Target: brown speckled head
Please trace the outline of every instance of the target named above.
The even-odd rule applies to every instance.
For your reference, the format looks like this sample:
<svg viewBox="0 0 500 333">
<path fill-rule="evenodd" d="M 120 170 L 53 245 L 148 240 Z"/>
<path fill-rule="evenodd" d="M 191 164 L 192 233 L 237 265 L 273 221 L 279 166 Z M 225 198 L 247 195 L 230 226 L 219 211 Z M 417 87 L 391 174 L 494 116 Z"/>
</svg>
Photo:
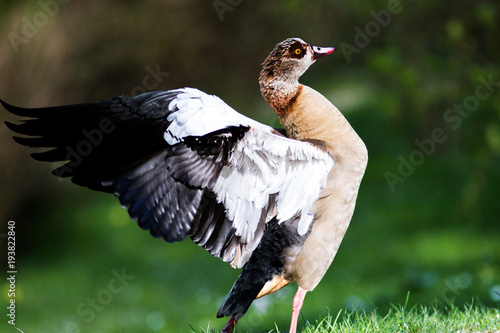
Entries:
<svg viewBox="0 0 500 333">
<path fill-rule="evenodd" d="M 299 38 L 290 38 L 278 43 L 262 64 L 263 67 L 260 73 L 259 80 L 261 92 L 266 101 L 274 108 L 277 113 L 281 113 L 294 99 L 300 91 L 298 80 L 301 76 L 317 58 L 330 53 L 334 51 L 334 48 L 327 48 L 311 46 Z"/>
<path fill-rule="evenodd" d="M 309 45 L 299 38 L 290 38 L 278 43 L 262 64 L 263 68 L 260 74 L 259 80 L 270 80 L 274 78 L 279 78 L 284 81 L 290 80 L 297 80 L 313 62 L 312 55 Z"/>
</svg>

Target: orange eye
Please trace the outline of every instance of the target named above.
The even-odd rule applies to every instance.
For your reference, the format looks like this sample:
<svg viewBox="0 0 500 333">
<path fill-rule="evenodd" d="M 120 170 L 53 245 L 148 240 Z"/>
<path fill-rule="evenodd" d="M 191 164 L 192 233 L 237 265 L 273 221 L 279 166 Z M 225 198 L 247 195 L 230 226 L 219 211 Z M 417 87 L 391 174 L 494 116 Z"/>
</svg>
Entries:
<svg viewBox="0 0 500 333">
<path fill-rule="evenodd" d="M 298 55 L 301 54 L 301 49 L 296 49 L 294 53 Z"/>
</svg>

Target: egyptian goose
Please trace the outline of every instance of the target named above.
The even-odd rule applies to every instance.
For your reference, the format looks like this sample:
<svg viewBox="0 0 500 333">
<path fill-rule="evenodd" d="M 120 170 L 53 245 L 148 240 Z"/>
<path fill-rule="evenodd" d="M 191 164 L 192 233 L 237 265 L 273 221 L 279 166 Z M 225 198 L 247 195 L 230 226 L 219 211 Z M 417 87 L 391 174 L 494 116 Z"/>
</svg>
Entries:
<svg viewBox="0 0 500 333">
<path fill-rule="evenodd" d="M 140 227 L 169 242 L 179 241 L 188 236 L 197 244 L 234 267 L 244 268 L 220 307 L 216 317 L 231 317 L 222 332 L 233 332 L 236 323 L 246 312 L 254 299 L 270 294 L 292 282 L 299 284 L 294 300 L 290 332 L 296 333 L 297 320 L 306 292 L 314 289 L 330 266 L 352 217 L 358 191 L 367 163 L 367 151 L 363 142 L 337 108 L 318 92 L 298 82 L 299 78 L 317 58 L 334 52 L 335 48 L 311 46 L 298 37 L 279 42 L 264 62 L 259 81 L 262 95 L 278 116 L 284 128 L 284 132 L 262 124 L 238 113 L 217 97 L 191 88 L 146 93 L 133 97 L 119 97 L 96 103 L 34 109 L 19 108 L 1 101 L 6 109 L 19 116 L 31 118 L 18 125 L 6 123 L 11 130 L 29 137 L 14 137 L 15 141 L 25 146 L 52 148 L 46 151 L 31 154 L 37 160 L 51 162 L 68 161 L 52 172 L 58 177 L 70 177 L 74 183 L 91 189 L 115 194 Z"/>
</svg>

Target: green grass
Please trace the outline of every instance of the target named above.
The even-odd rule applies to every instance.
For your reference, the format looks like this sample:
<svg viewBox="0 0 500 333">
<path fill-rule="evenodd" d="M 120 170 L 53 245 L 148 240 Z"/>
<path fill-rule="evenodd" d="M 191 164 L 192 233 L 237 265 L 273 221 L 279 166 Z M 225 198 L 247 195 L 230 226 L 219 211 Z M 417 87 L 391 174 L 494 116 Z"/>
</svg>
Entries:
<svg viewBox="0 0 500 333">
<path fill-rule="evenodd" d="M 489 333 L 500 333 L 500 310 L 480 305 L 471 304 L 461 309 L 452 305 L 445 310 L 422 306 L 415 306 L 409 309 L 405 306 L 391 306 L 384 315 L 375 310 L 371 312 L 367 312 L 355 310 L 348 312 L 341 310 L 335 315 L 330 314 L 314 323 L 305 322 L 302 329 L 298 329 L 298 333 L 360 333 L 364 332 L 375 333 L 379 332 L 384 333 L 390 332 L 407 333 L 422 333 L 426 332 L 433 333 L 470 333 L 474 332 Z M 270 331 L 261 331 L 271 333 L 288 332 L 287 327 L 283 328 L 277 327 Z M 203 333 L 218 333 L 218 330 L 208 328 L 200 330 Z"/>
<path fill-rule="evenodd" d="M 367 313 L 354 311 L 346 314 L 339 312 L 335 317 L 329 315 L 323 319 L 318 321 L 314 324 L 307 323 L 303 333 L 326 333 L 334 332 L 343 333 L 366 332 L 399 332 L 403 333 L 430 332 L 452 332 L 456 333 L 477 332 L 500 332 L 500 313 L 498 309 L 489 308 L 482 306 L 469 306 L 462 310 L 452 306 L 448 311 L 439 311 L 433 308 L 423 307 L 415 307 L 408 309 L 402 306 L 393 306 L 386 315 L 381 315 L 376 312 Z"/>
<path fill-rule="evenodd" d="M 316 333 L 337 332 L 341 333 L 362 332 L 452 332 L 458 333 L 475 332 L 500 332 L 500 312 L 496 309 L 488 308 L 481 306 L 469 306 L 463 310 L 453 307 L 445 313 L 432 308 L 422 307 L 414 307 L 408 310 L 404 307 L 400 306 L 394 306 L 387 315 L 383 316 L 376 312 L 368 313 L 351 312 L 343 316 L 341 312 L 334 318 L 330 315 L 314 324 L 307 324 L 302 333 Z"/>
</svg>

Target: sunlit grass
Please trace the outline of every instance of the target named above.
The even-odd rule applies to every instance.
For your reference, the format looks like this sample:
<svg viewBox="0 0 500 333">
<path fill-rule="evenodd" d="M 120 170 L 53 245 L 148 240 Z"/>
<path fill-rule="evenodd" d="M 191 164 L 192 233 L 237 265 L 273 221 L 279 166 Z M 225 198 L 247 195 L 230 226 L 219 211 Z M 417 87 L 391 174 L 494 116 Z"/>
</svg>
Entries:
<svg viewBox="0 0 500 333">
<path fill-rule="evenodd" d="M 301 333 L 327 333 L 336 332 L 340 333 L 379 332 L 399 332 L 403 333 L 424 332 L 450 332 L 457 333 L 482 332 L 487 333 L 500 332 L 500 312 L 498 309 L 488 308 L 478 305 L 471 305 L 461 310 L 453 305 L 446 311 L 440 311 L 433 308 L 421 306 L 408 309 L 404 306 L 394 306 L 391 307 L 386 315 L 380 315 L 376 311 L 369 313 L 355 311 L 347 313 L 340 312 L 335 316 L 329 315 L 313 324 L 307 323 L 305 328 Z"/>
<path fill-rule="evenodd" d="M 384 333 L 388 332 L 409 333 L 426 332 L 433 333 L 437 332 L 470 333 L 500 333 L 500 313 L 499 309 L 485 307 L 481 305 L 472 304 L 460 309 L 452 304 L 446 310 L 438 310 L 434 308 L 422 306 L 416 306 L 409 308 L 405 305 L 392 305 L 383 316 L 377 311 L 367 312 L 356 310 L 349 312 L 341 310 L 336 314 L 329 314 L 313 323 L 306 322 L 302 329 L 298 329 L 298 333 L 360 333 L 364 332 L 371 333 Z M 192 329 L 192 333 L 217 333 L 221 331 L 210 326 L 206 328 Z M 259 331 L 269 333 L 275 333 L 288 332 L 287 328 L 280 327 L 276 324 L 274 329 Z"/>
</svg>

